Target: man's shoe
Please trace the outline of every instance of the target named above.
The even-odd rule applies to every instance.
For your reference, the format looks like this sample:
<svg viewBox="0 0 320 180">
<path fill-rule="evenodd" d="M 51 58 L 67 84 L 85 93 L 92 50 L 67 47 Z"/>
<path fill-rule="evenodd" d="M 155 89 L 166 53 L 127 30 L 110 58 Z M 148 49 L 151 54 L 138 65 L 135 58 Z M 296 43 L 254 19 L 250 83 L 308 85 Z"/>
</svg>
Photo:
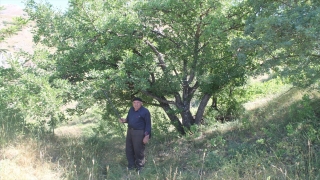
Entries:
<svg viewBox="0 0 320 180">
<path fill-rule="evenodd" d="M 136 170 L 138 174 L 141 174 L 143 170 L 143 167 L 138 167 Z"/>
</svg>

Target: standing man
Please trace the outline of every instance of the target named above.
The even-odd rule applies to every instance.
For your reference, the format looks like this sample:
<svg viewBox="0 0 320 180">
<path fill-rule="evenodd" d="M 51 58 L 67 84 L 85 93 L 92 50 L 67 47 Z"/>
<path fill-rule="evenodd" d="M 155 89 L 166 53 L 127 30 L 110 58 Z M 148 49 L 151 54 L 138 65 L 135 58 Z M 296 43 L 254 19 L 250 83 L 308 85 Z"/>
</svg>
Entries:
<svg viewBox="0 0 320 180">
<path fill-rule="evenodd" d="M 135 167 L 139 173 L 144 166 L 145 162 L 145 146 L 148 142 L 151 136 L 151 118 L 149 110 L 142 106 L 142 98 L 135 97 L 132 101 L 132 107 L 130 108 L 126 118 L 120 118 L 118 122 L 124 123 L 128 123 L 128 127 L 126 139 L 126 155 L 128 163 L 128 169 L 132 171 Z"/>
</svg>

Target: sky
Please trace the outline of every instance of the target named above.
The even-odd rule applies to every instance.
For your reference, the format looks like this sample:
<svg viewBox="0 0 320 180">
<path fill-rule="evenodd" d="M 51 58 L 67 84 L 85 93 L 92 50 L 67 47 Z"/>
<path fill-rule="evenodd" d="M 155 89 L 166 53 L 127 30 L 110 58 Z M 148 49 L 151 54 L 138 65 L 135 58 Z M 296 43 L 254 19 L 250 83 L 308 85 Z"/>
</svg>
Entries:
<svg viewBox="0 0 320 180">
<path fill-rule="evenodd" d="M 66 9 L 68 6 L 68 0 L 34 0 L 37 2 L 48 2 L 54 6 L 55 7 L 61 9 Z M 24 3 L 22 3 L 26 0 L 0 0 L 0 6 L 9 4 L 14 5 L 20 6 L 22 8 L 24 7 Z"/>
</svg>

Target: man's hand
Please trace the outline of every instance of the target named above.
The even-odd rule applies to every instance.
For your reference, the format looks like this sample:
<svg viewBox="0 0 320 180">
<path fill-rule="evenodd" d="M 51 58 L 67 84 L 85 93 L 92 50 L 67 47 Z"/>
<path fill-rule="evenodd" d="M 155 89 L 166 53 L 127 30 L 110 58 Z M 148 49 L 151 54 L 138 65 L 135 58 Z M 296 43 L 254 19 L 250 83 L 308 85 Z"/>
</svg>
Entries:
<svg viewBox="0 0 320 180">
<path fill-rule="evenodd" d="M 124 118 L 120 118 L 119 121 L 121 123 L 125 123 L 126 121 L 126 119 Z"/>
<path fill-rule="evenodd" d="M 146 144 L 149 142 L 149 135 L 146 135 L 143 139 L 143 143 Z"/>
</svg>

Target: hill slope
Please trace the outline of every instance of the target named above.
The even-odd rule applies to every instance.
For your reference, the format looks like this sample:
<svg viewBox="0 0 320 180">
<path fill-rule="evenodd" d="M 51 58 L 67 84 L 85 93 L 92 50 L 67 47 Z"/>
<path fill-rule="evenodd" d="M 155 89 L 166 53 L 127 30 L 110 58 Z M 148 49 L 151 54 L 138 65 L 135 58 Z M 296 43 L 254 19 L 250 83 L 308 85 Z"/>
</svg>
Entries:
<svg viewBox="0 0 320 180">
<path fill-rule="evenodd" d="M 22 51 L 30 53 L 33 53 L 33 49 L 35 45 L 32 40 L 32 36 L 31 29 L 32 27 L 30 23 L 29 24 L 13 35 L 5 39 L 4 41 L 0 42 L 0 49 L 5 50 L 5 52 L 0 52 L 0 66 L 5 66 L 7 65 L 6 60 L 11 57 L 12 57 L 14 53 Z M 5 10 L 0 11 L 0 29 L 8 28 L 8 27 L 12 26 L 13 20 L 13 18 L 18 17 L 20 17 L 27 18 L 26 14 L 23 10 L 23 9 L 17 6 L 11 5 L 4 5 Z"/>
</svg>

